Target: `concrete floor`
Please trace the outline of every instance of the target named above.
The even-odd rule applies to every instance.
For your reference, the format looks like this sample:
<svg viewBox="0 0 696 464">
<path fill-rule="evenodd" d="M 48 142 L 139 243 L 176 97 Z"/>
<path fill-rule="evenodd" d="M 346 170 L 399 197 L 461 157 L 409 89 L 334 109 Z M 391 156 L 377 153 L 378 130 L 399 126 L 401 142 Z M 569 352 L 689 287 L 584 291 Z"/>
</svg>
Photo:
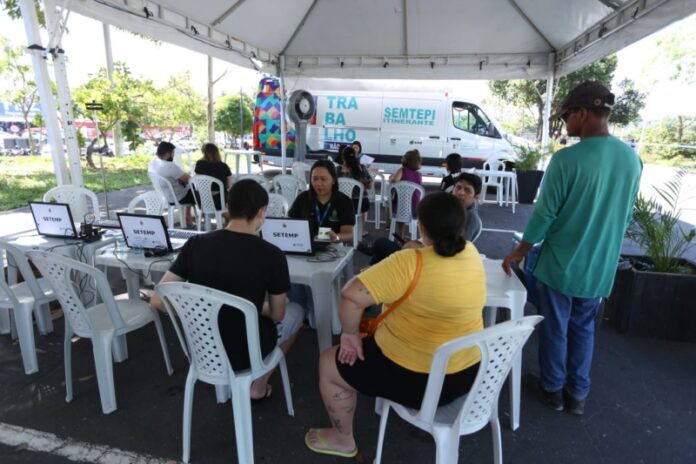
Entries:
<svg viewBox="0 0 696 464">
<path fill-rule="evenodd" d="M 7 336 L 0 336 L 0 442 L 7 424 L 50 433 L 62 444 L 47 452 L 30 451 L 25 444 L 0 445 L 0 463 L 131 462 L 175 462 L 181 458 L 181 431 L 183 388 L 188 365 L 168 320 L 164 324 L 175 373 L 167 377 L 154 329 L 149 326 L 128 336 L 130 359 L 114 367 L 118 410 L 108 416 L 101 413 L 90 342 L 78 339 L 73 346 L 74 401 L 65 403 L 62 317 L 56 320 L 56 332 L 37 338 L 40 373 L 24 376 L 17 344 Z M 593 388 L 584 417 L 579 418 L 549 410 L 537 401 L 534 386 L 537 369 L 537 338 L 533 335 L 523 352 L 522 426 L 514 433 L 508 429 L 507 391 L 503 389 L 500 405 L 505 463 L 696 463 L 696 344 L 629 338 L 602 324 L 598 330 L 593 371 Z M 309 427 L 329 425 L 318 391 L 316 333 L 304 327 L 287 359 L 296 414 L 288 418 L 278 376 L 271 380 L 275 391 L 270 399 L 253 407 L 253 427 L 256 462 L 279 463 L 337 463 L 353 461 L 314 454 L 305 448 L 302 437 Z M 213 388 L 199 382 L 195 392 L 191 462 L 208 463 L 237 462 L 231 405 L 216 405 Z M 392 416 L 388 426 L 383 461 L 389 463 L 434 463 L 433 439 Z M 376 447 L 378 417 L 374 412 L 374 400 L 360 396 L 356 416 L 356 435 L 360 452 L 357 462 L 372 462 Z M 508 209 L 486 204 L 480 212 L 485 228 L 523 230 L 532 207 L 522 204 L 513 216 Z M 488 427 L 460 441 L 460 462 L 492 462 L 492 446 Z M 475 246 L 490 258 L 502 258 L 512 247 L 510 232 L 484 232 Z M 130 199 L 138 188 L 109 195 L 116 208 L 120 198 Z M 130 458 L 108 457 L 107 447 L 133 453 Z M 368 257 L 356 252 L 355 271 L 365 265 Z M 124 289 L 114 271 L 110 274 L 117 291 Z M 372 238 L 386 233 L 369 229 Z M 535 309 L 529 304 L 526 312 L 533 313 Z M 73 461 L 61 456 L 71 454 Z"/>
</svg>

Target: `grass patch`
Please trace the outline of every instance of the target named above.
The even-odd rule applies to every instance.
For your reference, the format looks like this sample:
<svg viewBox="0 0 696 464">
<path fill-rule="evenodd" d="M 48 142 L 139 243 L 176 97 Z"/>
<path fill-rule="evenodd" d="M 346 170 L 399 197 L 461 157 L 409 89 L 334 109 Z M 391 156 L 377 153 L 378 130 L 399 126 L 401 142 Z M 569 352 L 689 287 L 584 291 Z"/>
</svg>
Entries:
<svg viewBox="0 0 696 464">
<path fill-rule="evenodd" d="M 30 156 L 26 157 L 0 157 L 0 211 L 18 208 L 27 206 L 30 201 L 41 201 L 45 192 L 57 185 L 52 161 L 50 157 Z M 108 191 L 119 190 L 150 183 L 147 173 L 147 166 L 152 159 L 152 155 L 131 155 L 126 157 L 114 158 L 104 158 L 104 164 Z M 96 193 L 101 193 L 103 188 L 100 169 L 92 170 L 86 167 L 83 159 L 83 170 L 84 186 Z M 95 157 L 95 163 L 99 165 L 98 157 Z"/>
</svg>

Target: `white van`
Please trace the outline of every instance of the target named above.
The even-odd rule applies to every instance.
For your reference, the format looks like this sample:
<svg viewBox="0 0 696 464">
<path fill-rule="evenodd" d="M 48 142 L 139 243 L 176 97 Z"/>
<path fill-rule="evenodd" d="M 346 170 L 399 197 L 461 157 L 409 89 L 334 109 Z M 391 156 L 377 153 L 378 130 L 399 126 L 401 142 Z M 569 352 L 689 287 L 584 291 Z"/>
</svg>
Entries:
<svg viewBox="0 0 696 464">
<path fill-rule="evenodd" d="M 341 146 L 349 145 L 356 140 L 360 141 L 364 153 L 375 159 L 373 166 L 391 172 L 397 170 L 403 153 L 414 148 L 419 150 L 423 159 L 422 175 L 444 175 L 444 158 L 451 153 L 458 153 L 472 164 L 480 163 L 493 156 L 515 159 L 516 155 L 511 144 L 507 141 L 500 126 L 482 110 L 481 106 L 467 99 L 452 97 L 445 93 L 440 94 L 351 91 L 308 91 L 314 96 L 317 109 L 316 114 L 308 126 L 307 141 L 309 159 L 325 156 L 326 152 L 337 152 Z M 279 152 L 260 146 L 269 156 L 265 157 L 270 164 L 280 164 Z"/>
</svg>

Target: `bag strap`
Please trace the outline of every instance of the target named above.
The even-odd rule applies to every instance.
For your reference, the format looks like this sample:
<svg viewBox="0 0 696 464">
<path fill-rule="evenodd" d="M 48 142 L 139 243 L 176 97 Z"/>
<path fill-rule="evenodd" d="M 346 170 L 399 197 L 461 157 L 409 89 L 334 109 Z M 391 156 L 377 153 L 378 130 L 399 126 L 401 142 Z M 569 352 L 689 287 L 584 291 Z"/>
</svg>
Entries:
<svg viewBox="0 0 696 464">
<path fill-rule="evenodd" d="M 419 280 L 422 267 L 422 255 L 420 249 L 415 249 L 417 262 L 416 263 L 416 270 L 408 288 L 401 298 L 389 306 L 386 310 L 381 312 L 375 319 L 374 326 L 377 327 L 385 318 L 408 298 L 414 290 Z"/>
</svg>

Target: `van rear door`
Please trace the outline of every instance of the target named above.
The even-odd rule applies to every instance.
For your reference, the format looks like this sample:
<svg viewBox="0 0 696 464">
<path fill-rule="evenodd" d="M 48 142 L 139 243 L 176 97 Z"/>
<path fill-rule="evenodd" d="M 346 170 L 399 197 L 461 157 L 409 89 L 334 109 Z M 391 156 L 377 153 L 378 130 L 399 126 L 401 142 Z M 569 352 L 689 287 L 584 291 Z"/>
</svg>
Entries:
<svg viewBox="0 0 696 464">
<path fill-rule="evenodd" d="M 469 102 L 453 100 L 450 105 L 451 118 L 447 126 L 447 132 L 446 151 L 459 153 L 463 158 L 487 159 L 498 151 L 499 143 L 502 137 L 495 125 L 479 106 Z"/>
</svg>

